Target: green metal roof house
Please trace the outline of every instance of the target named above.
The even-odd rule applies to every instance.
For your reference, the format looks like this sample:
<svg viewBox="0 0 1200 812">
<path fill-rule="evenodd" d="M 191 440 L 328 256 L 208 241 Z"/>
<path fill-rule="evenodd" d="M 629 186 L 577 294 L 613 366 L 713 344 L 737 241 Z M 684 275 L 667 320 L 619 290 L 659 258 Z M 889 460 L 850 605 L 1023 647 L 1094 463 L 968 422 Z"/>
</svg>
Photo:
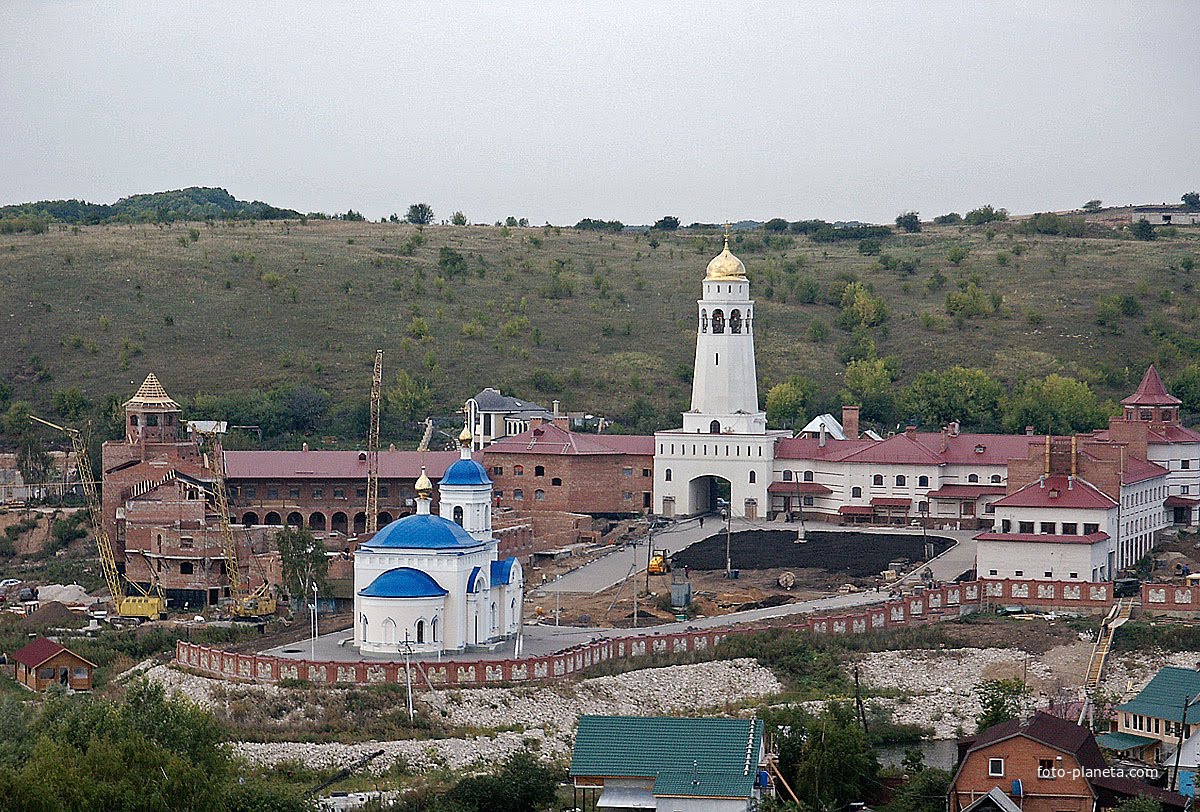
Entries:
<svg viewBox="0 0 1200 812">
<path fill-rule="evenodd" d="M 1179 737 L 1179 724 L 1183 724 L 1183 736 L 1188 739 L 1200 726 L 1200 671 L 1184 668 L 1169 666 L 1161 669 L 1135 697 L 1117 707 L 1117 726 L 1114 731 L 1097 737 L 1097 743 L 1106 749 L 1152 764 L 1160 760 L 1166 749 L 1173 749 Z M 1187 718 L 1183 719 L 1184 702 L 1190 702 Z"/>
<path fill-rule="evenodd" d="M 771 794 L 765 770 L 762 720 L 748 719 L 600 716 L 582 716 L 579 721 L 570 772 L 576 792 L 583 792 L 583 803 L 574 804 L 584 810 L 655 810 L 659 812 L 746 812 L 765 794 Z"/>
</svg>

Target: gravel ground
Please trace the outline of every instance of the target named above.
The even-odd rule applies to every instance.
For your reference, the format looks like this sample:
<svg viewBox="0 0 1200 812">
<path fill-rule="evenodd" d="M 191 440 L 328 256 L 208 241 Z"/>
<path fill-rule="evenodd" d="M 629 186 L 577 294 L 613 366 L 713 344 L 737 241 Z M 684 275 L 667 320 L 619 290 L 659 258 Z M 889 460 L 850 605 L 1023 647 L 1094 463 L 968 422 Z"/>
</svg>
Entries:
<svg viewBox="0 0 1200 812">
<path fill-rule="evenodd" d="M 749 658 L 633 671 L 618 675 L 538 687 L 468 689 L 419 695 L 420 700 L 428 703 L 451 725 L 486 729 L 511 728 L 490 736 L 454 739 L 366 742 L 354 744 L 285 742 L 281 743 L 236 742 L 230 745 L 238 754 L 263 765 L 295 760 L 316 768 L 340 766 L 378 749 L 386 752 L 369 767 L 376 772 L 386 771 L 399 757 L 414 770 L 443 766 L 458 769 L 499 761 L 522 748 L 535 748 L 552 755 L 567 754 L 579 714 L 677 714 L 713 710 L 778 693 L 783 688 L 770 671 Z M 147 677 L 162 683 L 170 693 L 184 696 L 206 707 L 225 702 L 226 694 L 253 691 L 274 695 L 287 690 L 267 685 L 230 685 L 224 681 L 195 676 L 160 664 L 144 670 Z"/>
</svg>

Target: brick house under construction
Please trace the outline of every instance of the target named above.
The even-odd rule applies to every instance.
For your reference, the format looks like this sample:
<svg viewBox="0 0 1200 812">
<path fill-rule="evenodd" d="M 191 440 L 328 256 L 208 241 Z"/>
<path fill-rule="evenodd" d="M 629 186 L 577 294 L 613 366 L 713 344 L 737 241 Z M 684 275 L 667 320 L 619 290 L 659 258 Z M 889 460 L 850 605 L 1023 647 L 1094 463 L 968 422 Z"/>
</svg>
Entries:
<svg viewBox="0 0 1200 812">
<path fill-rule="evenodd" d="M 103 444 L 103 511 L 119 567 L 130 581 L 145 586 L 156 583 L 163 588 L 172 607 L 200 608 L 228 598 L 228 577 L 212 490 L 214 471 L 198 437 L 187 437 L 181 410 L 152 372 L 125 406 L 125 439 Z M 232 520 L 243 579 L 253 588 L 264 581 L 279 582 L 279 561 L 273 543 L 275 528 L 286 525 L 310 527 L 331 552 L 350 553 L 366 524 L 366 453 L 357 451 L 308 451 L 247 451 L 223 452 Z M 457 452 L 390 451 L 380 453 L 379 526 L 414 512 L 415 483 L 424 465 L 430 478 L 439 479 L 447 466 L 459 458 Z M 501 554 L 514 555 L 532 550 L 530 524 L 518 524 L 498 532 Z"/>
</svg>

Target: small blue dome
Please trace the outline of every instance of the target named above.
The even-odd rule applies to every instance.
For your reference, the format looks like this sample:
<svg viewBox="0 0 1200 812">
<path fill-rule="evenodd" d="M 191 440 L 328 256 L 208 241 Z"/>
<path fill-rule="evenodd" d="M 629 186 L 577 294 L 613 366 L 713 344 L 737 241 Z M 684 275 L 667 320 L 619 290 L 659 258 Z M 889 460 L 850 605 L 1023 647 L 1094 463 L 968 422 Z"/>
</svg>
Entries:
<svg viewBox="0 0 1200 812">
<path fill-rule="evenodd" d="M 427 573 L 407 567 L 402 567 L 389 570 L 381 574 L 369 585 L 359 592 L 359 596 L 389 598 L 416 598 L 439 597 L 447 594 L 447 590 L 443 588 Z"/>
<path fill-rule="evenodd" d="M 447 469 L 439 482 L 439 486 L 446 485 L 491 485 L 492 483 L 484 466 L 472 459 L 468 458 L 458 460 Z"/>
<path fill-rule="evenodd" d="M 513 567 L 516 562 L 515 558 L 510 557 L 505 559 L 491 562 L 490 569 L 492 585 L 501 584 L 508 584 L 511 582 Z"/>
<path fill-rule="evenodd" d="M 478 547 L 482 544 L 467 533 L 460 525 L 439 516 L 428 514 L 418 514 L 400 518 L 385 526 L 363 545 L 365 549 L 389 548 L 394 549 L 413 549 L 452 550 Z"/>
</svg>

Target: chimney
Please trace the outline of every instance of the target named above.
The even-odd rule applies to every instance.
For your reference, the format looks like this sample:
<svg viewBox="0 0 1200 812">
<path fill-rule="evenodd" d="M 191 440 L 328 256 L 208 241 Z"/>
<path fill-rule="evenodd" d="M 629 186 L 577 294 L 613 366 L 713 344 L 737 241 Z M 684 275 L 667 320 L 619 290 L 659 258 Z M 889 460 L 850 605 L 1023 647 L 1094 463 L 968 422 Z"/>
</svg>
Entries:
<svg viewBox="0 0 1200 812">
<path fill-rule="evenodd" d="M 842 422 L 845 435 L 848 439 L 855 440 L 859 438 L 860 429 L 859 427 L 860 407 L 856 405 L 847 405 L 842 407 Z"/>
<path fill-rule="evenodd" d="M 824 448 L 826 444 L 826 427 L 823 421 L 818 425 L 820 425 L 819 434 L 819 447 Z"/>
<path fill-rule="evenodd" d="M 552 403 L 552 420 L 553 424 L 564 431 L 570 431 L 570 420 L 568 416 L 560 412 L 560 401 L 556 399 Z"/>
<path fill-rule="evenodd" d="M 1034 427 L 1031 425 L 1027 425 L 1025 428 L 1025 436 L 1034 436 Z"/>
<path fill-rule="evenodd" d="M 1075 478 L 1074 473 L 1068 477 L 1068 490 L 1073 490 L 1073 487 Z"/>
<path fill-rule="evenodd" d="M 536 429 L 541 427 L 544 421 L 542 417 L 538 416 L 530 417 L 529 423 L 530 429 Z"/>
<path fill-rule="evenodd" d="M 949 430 L 947 426 L 943 426 L 941 432 L 941 449 L 942 453 L 947 453 L 949 445 L 948 442 Z"/>
<path fill-rule="evenodd" d="M 302 443 L 302 451 L 304 452 L 308 452 L 309 450 L 309 446 L 307 442 Z"/>
<path fill-rule="evenodd" d="M 560 400 L 556 399 L 552 403 L 553 411 L 553 415 L 558 418 L 560 411 Z"/>
<path fill-rule="evenodd" d="M 905 434 L 909 436 L 913 436 L 916 432 L 916 426 L 911 424 L 905 426 Z"/>
<path fill-rule="evenodd" d="M 949 425 L 949 437 L 957 437 L 960 432 L 960 423 L 957 421 L 952 421 Z"/>
<path fill-rule="evenodd" d="M 1047 476 L 1043 475 L 1039 477 L 1039 487 L 1043 489 L 1045 488 L 1046 477 Z"/>
</svg>

